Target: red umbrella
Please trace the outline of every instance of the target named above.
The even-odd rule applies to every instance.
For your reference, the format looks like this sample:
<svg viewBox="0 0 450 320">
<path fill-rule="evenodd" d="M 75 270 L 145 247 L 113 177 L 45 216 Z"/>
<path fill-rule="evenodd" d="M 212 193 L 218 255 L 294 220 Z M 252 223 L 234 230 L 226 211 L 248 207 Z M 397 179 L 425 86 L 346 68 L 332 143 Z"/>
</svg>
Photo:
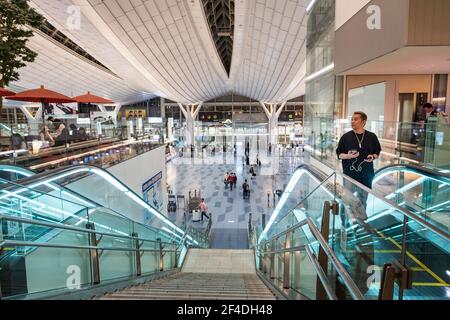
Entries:
<svg viewBox="0 0 450 320">
<path fill-rule="evenodd" d="M 15 93 L 6 89 L 0 87 L 0 97 L 14 96 L 15 94 Z"/>
<path fill-rule="evenodd" d="M 84 103 L 91 104 L 89 103 L 107 104 L 112 103 L 114 102 L 110 100 L 105 98 L 93 95 L 88 91 L 87 94 L 79 96 L 72 98 L 77 101 L 76 102 L 80 103 Z"/>
<path fill-rule="evenodd" d="M 110 100 L 102 97 L 93 95 L 88 91 L 85 95 L 78 96 L 73 98 L 73 99 L 77 101 L 75 102 L 88 104 L 89 112 L 89 118 L 91 117 L 91 113 L 90 109 L 91 103 L 104 104 L 109 104 L 114 102 Z M 92 129 L 91 125 L 90 123 L 90 128 Z"/>
<path fill-rule="evenodd" d="M 45 125 L 44 108 L 44 103 L 72 103 L 76 101 L 68 97 L 57 92 L 45 89 L 43 85 L 38 89 L 27 90 L 19 93 L 18 92 L 15 96 L 9 97 L 6 99 L 13 100 L 31 102 L 41 102 L 42 106 L 42 114 L 43 122 Z"/>
</svg>

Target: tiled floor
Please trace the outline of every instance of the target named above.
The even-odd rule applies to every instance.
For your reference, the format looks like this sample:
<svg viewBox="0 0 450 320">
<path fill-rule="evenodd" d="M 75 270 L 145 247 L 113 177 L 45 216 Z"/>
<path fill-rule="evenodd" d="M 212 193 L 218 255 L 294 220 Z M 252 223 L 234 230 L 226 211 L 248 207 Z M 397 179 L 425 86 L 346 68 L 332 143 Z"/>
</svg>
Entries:
<svg viewBox="0 0 450 320">
<path fill-rule="evenodd" d="M 198 154 L 193 159 L 189 155 L 182 157 L 177 157 L 169 163 L 167 168 L 168 182 L 173 191 L 173 195 L 183 195 L 188 199 L 189 191 L 200 190 L 212 215 L 213 222 L 212 226 L 213 248 L 246 248 L 247 227 L 250 213 L 252 213 L 252 224 L 261 224 L 263 213 L 268 221 L 274 209 L 273 196 L 273 190 L 283 189 L 295 169 L 304 162 L 303 153 L 299 150 L 278 150 L 269 155 L 266 151 L 260 150 L 259 157 L 262 164 L 256 177 L 251 178 L 248 172 L 249 167 L 242 165 L 243 150 L 239 149 L 235 158 L 232 152 L 211 154 Z M 223 181 L 224 173 L 233 171 L 237 176 L 237 188 L 230 189 L 225 187 Z M 244 179 L 248 179 L 251 192 L 251 198 L 244 200 L 242 186 Z M 179 212 L 170 214 L 169 218 L 179 224 L 185 219 L 181 209 Z M 250 151 L 250 162 L 255 164 L 257 154 L 256 149 Z M 201 227 L 202 222 L 193 222 L 194 226 Z M 271 192 L 269 206 L 268 204 L 267 191 Z M 188 213 L 187 218 L 189 224 L 190 218 Z M 207 223 L 205 218 L 203 226 Z"/>
</svg>

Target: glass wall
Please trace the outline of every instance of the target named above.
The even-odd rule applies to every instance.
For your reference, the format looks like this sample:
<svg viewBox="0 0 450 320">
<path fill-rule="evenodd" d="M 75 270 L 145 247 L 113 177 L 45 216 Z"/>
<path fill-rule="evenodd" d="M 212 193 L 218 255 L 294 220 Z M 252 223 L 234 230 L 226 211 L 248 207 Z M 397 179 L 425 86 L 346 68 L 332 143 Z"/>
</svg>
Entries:
<svg viewBox="0 0 450 320">
<path fill-rule="evenodd" d="M 334 28 L 335 18 L 335 0 L 318 0 L 308 16 L 307 33 L 307 66 L 306 97 L 304 115 L 305 136 L 309 145 L 313 148 L 313 155 L 320 151 L 320 149 L 326 148 L 329 143 L 333 138 L 334 128 L 333 122 L 335 118 L 335 114 L 341 112 L 342 106 L 342 92 L 341 94 L 343 78 L 334 76 L 334 42 L 335 32 Z"/>
<path fill-rule="evenodd" d="M 386 83 L 385 82 L 362 87 L 349 90 L 348 99 L 348 118 L 350 118 L 354 112 L 359 111 L 366 113 L 369 119 L 375 121 L 384 121 L 384 113 L 385 99 Z M 411 110 L 410 114 L 413 114 L 413 111 Z"/>
</svg>

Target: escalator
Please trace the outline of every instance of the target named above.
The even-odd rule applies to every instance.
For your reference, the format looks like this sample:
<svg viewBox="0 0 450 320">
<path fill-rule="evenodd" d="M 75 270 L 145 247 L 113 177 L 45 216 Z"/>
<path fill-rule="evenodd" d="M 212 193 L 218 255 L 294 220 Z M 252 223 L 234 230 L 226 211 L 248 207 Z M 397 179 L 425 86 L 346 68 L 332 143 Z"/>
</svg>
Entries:
<svg viewBox="0 0 450 320">
<path fill-rule="evenodd" d="M 79 166 L 38 174 L 19 167 L 3 166 L 0 170 L 1 177 L 0 192 L 0 220 L 2 227 L 2 236 L 0 240 L 0 298 L 25 298 L 38 294 L 70 291 L 70 272 L 78 273 L 78 277 L 74 282 L 75 287 L 86 289 L 119 279 L 139 277 L 177 268 L 183 259 L 188 247 L 208 247 L 207 237 L 192 230 L 174 225 L 160 213 L 107 171 L 93 166 Z"/>
<path fill-rule="evenodd" d="M 315 282 L 320 277 L 322 286 L 326 285 L 330 292 L 340 292 L 340 298 L 349 298 L 349 288 L 355 285 L 353 296 L 360 294 L 366 299 L 448 299 L 450 254 L 448 225 L 443 218 L 448 218 L 447 204 L 448 176 L 445 172 L 431 172 L 403 166 L 389 167 L 379 172 L 372 191 L 351 179 L 336 173 L 322 179 L 311 173 L 306 165 L 296 170 L 265 229 L 257 231 L 257 256 L 270 279 L 286 290 L 314 299 L 320 291 Z M 409 202 L 407 193 L 420 184 L 427 183 L 428 179 L 433 179 L 432 205 L 427 207 L 425 215 L 423 210 L 414 209 Z M 327 261 L 320 257 L 320 251 L 325 249 L 312 234 L 314 227 L 321 231 L 337 260 L 330 259 L 318 269 L 318 260 Z M 394 171 L 403 171 L 409 175 L 416 174 L 421 175 L 415 179 L 408 175 L 403 185 L 392 186 L 392 179 L 386 189 L 386 177 Z M 335 272 L 343 266 L 351 280 L 343 283 L 343 277 Z M 315 270 L 316 275 L 305 281 L 299 279 L 308 279 L 301 269 Z M 430 194 L 424 192 L 416 195 L 420 202 Z M 325 214 L 327 203 L 333 207 Z M 439 223 L 433 218 L 440 214 Z M 313 223 L 313 227 L 306 225 L 306 221 Z M 376 184 L 384 180 L 381 188 Z M 292 255 L 292 247 L 297 248 Z M 393 193 L 401 196 L 396 199 Z"/>
<path fill-rule="evenodd" d="M 0 185 L 6 183 L 10 181 L 15 181 L 27 177 L 34 175 L 34 172 L 28 169 L 22 167 L 10 165 L 0 165 Z"/>
<path fill-rule="evenodd" d="M 374 181 L 374 189 L 384 196 L 388 199 L 393 201 L 398 205 L 405 208 L 421 217 L 438 228 L 448 231 L 450 230 L 450 175 L 448 170 L 435 170 L 423 167 L 412 165 L 392 165 L 377 171 Z"/>
</svg>

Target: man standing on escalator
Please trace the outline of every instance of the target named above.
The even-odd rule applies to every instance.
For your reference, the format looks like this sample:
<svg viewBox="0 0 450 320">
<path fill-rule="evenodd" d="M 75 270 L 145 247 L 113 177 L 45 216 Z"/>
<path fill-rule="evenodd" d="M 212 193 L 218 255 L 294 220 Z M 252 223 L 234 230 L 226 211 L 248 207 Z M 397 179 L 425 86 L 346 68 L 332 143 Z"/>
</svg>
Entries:
<svg viewBox="0 0 450 320">
<path fill-rule="evenodd" d="M 359 182 L 370 189 L 372 188 L 372 182 L 375 175 L 374 170 L 373 161 L 379 158 L 381 147 L 377 135 L 364 129 L 368 118 L 364 112 L 354 112 L 352 119 L 352 130 L 343 135 L 340 140 L 336 151 L 339 158 L 342 162 L 344 174 Z M 344 180 L 344 186 L 353 192 L 357 192 L 362 203 L 366 208 L 368 194 L 348 181 Z"/>
</svg>

